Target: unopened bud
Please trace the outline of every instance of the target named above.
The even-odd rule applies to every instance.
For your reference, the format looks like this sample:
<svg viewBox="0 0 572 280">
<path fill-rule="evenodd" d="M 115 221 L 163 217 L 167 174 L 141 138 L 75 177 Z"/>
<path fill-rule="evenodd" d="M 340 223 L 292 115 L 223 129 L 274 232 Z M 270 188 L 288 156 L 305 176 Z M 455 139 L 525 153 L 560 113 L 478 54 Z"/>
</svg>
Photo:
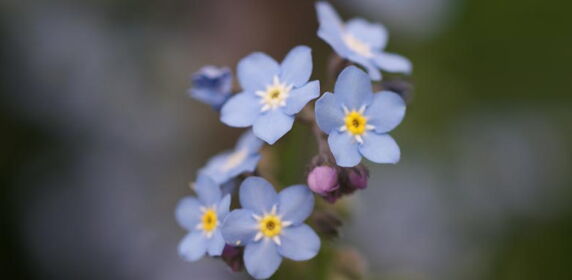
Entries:
<svg viewBox="0 0 572 280">
<path fill-rule="evenodd" d="M 348 179 L 351 186 L 352 187 L 356 189 L 363 189 L 367 188 L 369 173 L 366 167 L 360 165 L 348 171 Z"/>
<path fill-rule="evenodd" d="M 321 195 L 325 195 L 338 189 L 339 187 L 337 171 L 333 168 L 328 166 L 316 166 L 309 174 L 307 180 L 308 185 L 310 189 L 316 193 Z"/>
</svg>

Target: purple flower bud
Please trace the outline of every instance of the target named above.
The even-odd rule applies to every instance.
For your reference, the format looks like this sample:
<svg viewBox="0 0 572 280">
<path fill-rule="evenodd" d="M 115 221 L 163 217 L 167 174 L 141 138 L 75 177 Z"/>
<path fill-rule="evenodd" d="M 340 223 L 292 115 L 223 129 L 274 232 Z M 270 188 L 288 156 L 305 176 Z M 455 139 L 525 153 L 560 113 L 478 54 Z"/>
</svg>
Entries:
<svg viewBox="0 0 572 280">
<path fill-rule="evenodd" d="M 243 248 L 241 247 L 236 247 L 228 245 L 225 245 L 221 257 L 226 264 L 230 267 L 232 271 L 237 272 L 242 270 L 244 265 L 243 264 Z"/>
<path fill-rule="evenodd" d="M 325 195 L 338 189 L 339 187 L 337 171 L 333 168 L 328 166 L 316 166 L 309 174 L 307 180 L 308 185 L 311 190 L 316 193 L 321 195 Z"/>
<path fill-rule="evenodd" d="M 232 79 L 232 75 L 230 69 L 225 67 L 223 68 L 218 68 L 214 66 L 205 66 L 192 75 L 192 86 L 189 91 L 191 97 L 204 103 L 212 106 L 217 112 L 231 95 Z"/>
<path fill-rule="evenodd" d="M 361 165 L 355 168 L 351 169 L 348 173 L 348 177 L 350 185 L 354 188 L 357 189 L 363 189 L 367 188 L 367 186 L 369 174 L 368 169 Z"/>
</svg>

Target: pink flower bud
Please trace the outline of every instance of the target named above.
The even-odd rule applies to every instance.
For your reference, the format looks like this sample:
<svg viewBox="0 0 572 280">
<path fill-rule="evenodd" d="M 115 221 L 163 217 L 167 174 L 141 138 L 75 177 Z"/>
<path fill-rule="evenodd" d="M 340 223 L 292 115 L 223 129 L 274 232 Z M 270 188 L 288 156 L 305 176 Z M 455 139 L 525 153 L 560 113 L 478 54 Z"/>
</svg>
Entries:
<svg viewBox="0 0 572 280">
<path fill-rule="evenodd" d="M 308 185 L 310 189 L 316 193 L 321 195 L 325 195 L 339 188 L 338 177 L 336 170 L 334 168 L 327 166 L 316 166 L 309 174 L 307 180 Z"/>
</svg>

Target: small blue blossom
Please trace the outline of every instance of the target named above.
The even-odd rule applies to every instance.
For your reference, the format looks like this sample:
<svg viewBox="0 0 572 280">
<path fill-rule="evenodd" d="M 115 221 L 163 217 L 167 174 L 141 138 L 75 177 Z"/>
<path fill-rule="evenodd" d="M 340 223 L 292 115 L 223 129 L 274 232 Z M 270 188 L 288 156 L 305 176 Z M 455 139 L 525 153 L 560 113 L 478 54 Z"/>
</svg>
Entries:
<svg viewBox="0 0 572 280">
<path fill-rule="evenodd" d="M 213 66 L 205 66 L 192 75 L 192 86 L 189 90 L 190 96 L 199 101 L 212 106 L 216 110 L 218 111 L 231 95 L 232 79 L 232 75 L 230 69 L 226 67 L 220 68 Z"/>
<path fill-rule="evenodd" d="M 222 184 L 227 185 L 231 179 L 245 172 L 250 172 L 254 171 L 261 157 L 259 152 L 263 144 L 264 143 L 253 134 L 252 130 L 247 130 L 239 139 L 234 149 L 235 150 L 223 152 L 213 157 L 207 162 L 206 166 L 199 170 L 199 174 L 203 174 L 208 176 L 218 184 Z"/>
<path fill-rule="evenodd" d="M 349 66 L 342 71 L 335 84 L 334 94 L 327 92 L 316 102 L 316 121 L 321 130 L 329 135 L 328 140 L 329 146 L 339 166 L 350 167 L 357 165 L 361 160 L 362 155 L 373 162 L 380 163 L 397 163 L 400 158 L 400 150 L 394 139 L 387 133 L 396 127 L 404 118 L 406 106 L 404 101 L 398 94 L 388 91 L 382 91 L 373 95 L 370 80 L 366 73 L 354 66 Z"/>
<path fill-rule="evenodd" d="M 244 257 L 245 267 L 250 275 L 258 279 L 267 279 L 278 269 L 283 257 L 298 261 L 311 259 L 318 253 L 320 246 L 320 240 L 316 233 L 303 222 L 312 212 L 314 205 L 314 198 L 311 191 L 305 185 L 297 185 L 286 188 L 277 194 L 271 184 L 263 178 L 257 177 L 249 177 L 240 185 L 239 198 L 242 209 L 233 210 L 227 217 L 222 226 L 222 233 L 227 244 L 245 246 Z"/>
<path fill-rule="evenodd" d="M 340 56 L 361 65 L 366 68 L 372 80 L 381 80 L 381 74 L 378 68 L 389 72 L 404 73 L 410 74 L 412 68 L 410 61 L 406 58 L 399 55 L 385 52 L 383 50 L 386 46 L 388 39 L 388 33 L 384 26 L 380 24 L 370 23 L 360 18 L 352 19 L 345 24 L 330 4 L 326 2 L 317 2 L 316 7 L 317 13 L 320 26 L 318 32 L 318 36 L 328 43 Z"/>
<path fill-rule="evenodd" d="M 186 260 L 192 262 L 200 259 L 207 253 L 211 256 L 220 256 L 225 246 L 225 242 L 220 230 L 221 225 L 229 211 L 231 198 L 229 194 L 222 198 L 221 191 L 218 185 L 207 176 L 199 176 L 194 186 L 198 198 L 189 196 L 182 199 L 177 206 L 175 214 L 178 222 L 181 226 L 189 231 L 180 243 L 178 247 L 179 254 Z"/>
<path fill-rule="evenodd" d="M 237 68 L 237 77 L 244 91 L 230 99 L 221 109 L 221 119 L 225 124 L 235 127 L 247 127 L 252 126 L 255 135 L 270 144 L 274 143 L 291 129 L 294 121 L 294 115 L 300 111 L 309 101 L 319 96 L 319 81 L 308 82 L 312 71 L 312 65 L 311 48 L 304 46 L 297 46 L 290 51 L 280 65 L 273 59 L 267 55 L 259 52 L 251 54 L 240 61 Z"/>
</svg>

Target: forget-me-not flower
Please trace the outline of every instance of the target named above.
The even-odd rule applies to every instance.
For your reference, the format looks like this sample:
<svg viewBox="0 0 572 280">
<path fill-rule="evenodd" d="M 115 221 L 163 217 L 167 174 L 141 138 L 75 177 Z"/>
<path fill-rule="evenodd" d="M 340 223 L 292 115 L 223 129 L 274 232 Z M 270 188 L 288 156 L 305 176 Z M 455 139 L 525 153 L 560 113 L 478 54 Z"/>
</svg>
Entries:
<svg viewBox="0 0 572 280">
<path fill-rule="evenodd" d="M 311 259 L 318 253 L 320 246 L 320 240 L 316 233 L 303 222 L 312 212 L 314 205 L 314 198 L 311 191 L 305 185 L 297 185 L 286 188 L 277 194 L 271 184 L 263 178 L 257 177 L 249 177 L 241 185 L 239 191 L 239 198 L 242 208 L 229 213 L 222 227 L 222 233 L 227 243 L 235 246 L 240 245 L 245 245 L 244 258 L 245 266 L 249 274 L 258 279 L 264 279 L 269 277 L 278 269 L 283 257 L 298 261 Z"/>
<path fill-rule="evenodd" d="M 263 144 L 264 143 L 253 134 L 252 130 L 247 130 L 239 139 L 234 150 L 221 153 L 213 157 L 207 162 L 206 166 L 199 170 L 199 173 L 207 175 L 218 184 L 225 184 L 231 179 L 245 172 L 250 172 L 254 171 L 261 157 L 259 152 Z"/>
<path fill-rule="evenodd" d="M 319 81 L 308 82 L 312 71 L 312 65 L 311 48 L 304 46 L 297 46 L 291 50 L 280 65 L 266 54 L 258 52 L 245 57 L 238 63 L 237 76 L 243 91 L 227 101 L 221 111 L 221 119 L 225 124 L 235 127 L 247 127 L 252 126 L 255 135 L 270 144 L 274 143 L 291 129 L 294 121 L 294 115 L 300 111 L 309 101 L 319 96 Z"/>
<path fill-rule="evenodd" d="M 349 20 L 347 23 L 342 22 L 339 16 L 332 6 L 326 2 L 317 2 L 316 7 L 317 13 L 320 26 L 318 32 L 318 36 L 328 43 L 340 56 L 361 65 L 366 68 L 372 80 L 381 80 L 381 74 L 379 69 L 390 72 L 403 73 L 410 73 L 412 69 L 412 65 L 408 59 L 399 55 L 390 53 L 384 52 L 388 39 L 388 33 L 384 26 L 380 24 L 370 23 L 363 19 L 359 18 Z"/>
<path fill-rule="evenodd" d="M 189 196 L 182 199 L 179 203 L 175 212 L 178 223 L 189 232 L 180 243 L 178 249 L 180 255 L 187 261 L 195 261 L 201 258 L 207 251 L 210 256 L 220 256 L 224 248 L 225 244 L 220 228 L 225 216 L 228 214 L 231 200 L 229 194 L 222 197 L 220 187 L 207 176 L 199 176 L 194 185 L 198 198 Z"/>
<path fill-rule="evenodd" d="M 371 82 L 366 73 L 354 66 L 349 66 L 342 71 L 335 84 L 334 94 L 327 92 L 316 102 L 315 114 L 317 123 L 321 130 L 329 135 L 328 143 L 338 165 L 344 167 L 351 167 L 357 165 L 361 160 L 362 155 L 373 162 L 380 163 L 397 163 L 400 158 L 400 150 L 394 139 L 387 133 L 396 127 L 403 119 L 406 107 L 404 100 L 398 94 L 388 91 L 382 91 L 373 95 Z"/>
<path fill-rule="evenodd" d="M 211 105 L 213 109 L 220 110 L 223 104 L 227 101 L 231 94 L 232 80 L 232 75 L 230 69 L 226 67 L 219 68 L 214 66 L 209 65 L 202 68 L 192 75 L 192 86 L 189 90 L 190 96 L 206 104 Z"/>
</svg>

